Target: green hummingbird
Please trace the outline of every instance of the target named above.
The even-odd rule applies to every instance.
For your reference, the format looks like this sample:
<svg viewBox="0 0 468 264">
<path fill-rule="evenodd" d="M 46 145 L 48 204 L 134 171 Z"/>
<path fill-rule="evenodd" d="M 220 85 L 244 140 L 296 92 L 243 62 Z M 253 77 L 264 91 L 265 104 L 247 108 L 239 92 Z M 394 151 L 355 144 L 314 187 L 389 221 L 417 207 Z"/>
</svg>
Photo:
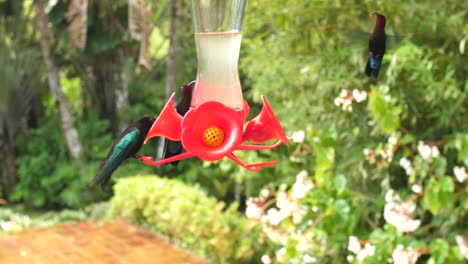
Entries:
<svg viewBox="0 0 468 264">
<path fill-rule="evenodd" d="M 102 189 L 109 180 L 111 176 L 114 172 L 123 162 L 129 158 L 139 158 L 138 152 L 141 148 L 148 132 L 155 120 L 149 117 L 143 117 L 126 128 L 113 143 L 111 148 L 108 153 L 106 159 L 105 159 L 95 177 L 90 184 L 91 188 L 97 184 L 101 184 Z"/>
</svg>

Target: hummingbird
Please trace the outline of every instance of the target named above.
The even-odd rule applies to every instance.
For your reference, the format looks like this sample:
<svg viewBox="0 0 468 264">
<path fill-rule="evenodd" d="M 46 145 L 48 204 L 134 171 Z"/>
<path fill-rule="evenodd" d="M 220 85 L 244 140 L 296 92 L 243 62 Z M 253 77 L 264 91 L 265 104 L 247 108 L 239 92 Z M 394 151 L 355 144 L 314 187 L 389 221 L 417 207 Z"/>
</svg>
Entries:
<svg viewBox="0 0 468 264">
<path fill-rule="evenodd" d="M 143 117 L 126 128 L 113 143 L 105 159 L 95 177 L 90 184 L 91 188 L 97 184 L 101 184 L 101 188 L 103 188 L 109 180 L 111 176 L 121 163 L 130 158 L 139 158 L 138 152 L 142 146 L 145 138 L 155 120 L 155 119 L 148 117 Z"/>
<path fill-rule="evenodd" d="M 378 78 L 379 71 L 381 67 L 382 60 L 386 50 L 386 41 L 387 37 L 385 31 L 386 20 L 385 16 L 376 12 L 372 12 L 371 15 L 376 15 L 375 25 L 372 33 L 370 36 L 368 44 L 369 54 L 369 58 L 366 66 L 365 73 L 368 76 L 374 79 Z"/>
<path fill-rule="evenodd" d="M 175 107 L 178 114 L 183 116 L 189 111 L 190 107 L 192 96 L 193 89 L 195 85 L 195 80 L 186 85 L 181 88 L 181 96 Z M 183 147 L 180 141 L 173 141 L 169 139 L 165 138 L 163 152 L 163 159 L 165 159 L 179 154 L 183 152 Z M 178 160 L 170 163 L 174 166 L 178 164 Z"/>
</svg>

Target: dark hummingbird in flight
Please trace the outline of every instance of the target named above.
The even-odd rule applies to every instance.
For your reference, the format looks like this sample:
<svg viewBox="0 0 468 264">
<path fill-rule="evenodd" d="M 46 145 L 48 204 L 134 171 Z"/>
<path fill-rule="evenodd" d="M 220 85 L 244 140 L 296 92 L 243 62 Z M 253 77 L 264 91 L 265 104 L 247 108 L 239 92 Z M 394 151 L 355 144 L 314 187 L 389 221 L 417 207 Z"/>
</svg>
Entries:
<svg viewBox="0 0 468 264">
<path fill-rule="evenodd" d="M 183 116 L 187 113 L 190 108 L 192 96 L 193 89 L 195 85 L 195 80 L 186 85 L 181 88 L 181 94 L 180 98 L 175 107 L 178 114 Z M 163 155 L 163 159 L 165 159 L 179 154 L 183 152 L 183 147 L 180 141 L 173 141 L 169 139 L 165 138 L 164 142 Z M 170 163 L 174 166 L 178 164 L 178 160 Z"/>
<path fill-rule="evenodd" d="M 368 45 L 369 53 L 369 58 L 365 70 L 365 74 L 370 77 L 376 79 L 378 76 L 380 68 L 381 68 L 382 60 L 386 50 L 386 43 L 387 37 L 385 31 L 386 20 L 385 16 L 376 12 L 372 12 L 371 15 L 376 15 L 375 25 L 372 33 L 369 39 Z"/>
<path fill-rule="evenodd" d="M 139 156 L 137 153 L 141 148 L 148 132 L 155 120 L 149 117 L 143 117 L 126 128 L 113 143 L 111 148 L 108 153 L 97 174 L 90 184 L 91 188 L 97 184 L 101 184 L 102 189 L 109 180 L 111 176 L 121 163 L 122 164 L 127 158 L 138 158 Z"/>
</svg>

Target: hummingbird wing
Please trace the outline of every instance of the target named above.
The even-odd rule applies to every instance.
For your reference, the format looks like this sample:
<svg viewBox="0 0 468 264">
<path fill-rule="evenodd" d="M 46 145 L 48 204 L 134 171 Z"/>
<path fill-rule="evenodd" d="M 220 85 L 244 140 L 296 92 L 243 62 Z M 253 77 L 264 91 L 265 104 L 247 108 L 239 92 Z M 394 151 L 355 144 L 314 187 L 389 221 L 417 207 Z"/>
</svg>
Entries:
<svg viewBox="0 0 468 264">
<path fill-rule="evenodd" d="M 110 150 L 105 160 L 101 166 L 97 174 L 93 180 L 90 184 L 90 187 L 100 183 L 102 188 L 109 180 L 111 176 L 121 163 L 138 152 L 141 147 L 143 140 L 142 134 L 138 128 L 132 128 L 124 132 L 122 137 L 121 136 Z"/>
</svg>

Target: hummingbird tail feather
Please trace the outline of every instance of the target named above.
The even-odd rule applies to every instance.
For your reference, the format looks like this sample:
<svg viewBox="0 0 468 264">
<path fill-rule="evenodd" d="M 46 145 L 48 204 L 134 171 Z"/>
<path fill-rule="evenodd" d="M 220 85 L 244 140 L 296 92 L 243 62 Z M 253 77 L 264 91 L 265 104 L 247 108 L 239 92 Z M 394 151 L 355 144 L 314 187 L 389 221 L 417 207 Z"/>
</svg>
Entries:
<svg viewBox="0 0 468 264">
<path fill-rule="evenodd" d="M 366 76 L 370 77 L 371 76 L 371 72 L 372 70 L 370 66 L 370 58 L 369 58 L 366 65 L 365 72 Z"/>
<path fill-rule="evenodd" d="M 378 58 L 371 56 L 370 56 L 366 65 L 365 74 L 369 77 L 376 79 L 379 73 L 381 65 L 382 59 L 383 58 Z"/>
<path fill-rule="evenodd" d="M 100 184 L 102 189 L 104 187 L 110 179 L 111 176 L 117 168 L 119 164 L 114 164 L 116 165 L 109 164 L 106 162 L 104 162 L 95 177 L 89 185 L 92 187 L 98 184 Z"/>
</svg>

